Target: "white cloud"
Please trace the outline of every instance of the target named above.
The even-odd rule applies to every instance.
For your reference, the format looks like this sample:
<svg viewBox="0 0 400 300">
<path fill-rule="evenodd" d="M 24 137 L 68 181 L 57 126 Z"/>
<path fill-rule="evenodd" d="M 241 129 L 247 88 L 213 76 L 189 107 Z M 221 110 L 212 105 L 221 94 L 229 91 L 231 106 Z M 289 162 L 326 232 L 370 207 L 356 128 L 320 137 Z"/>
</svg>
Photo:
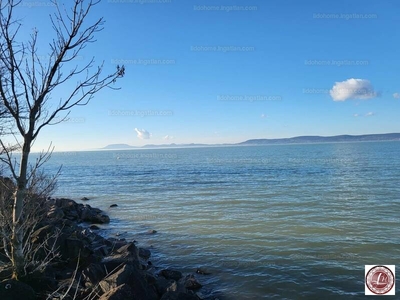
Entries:
<svg viewBox="0 0 400 300">
<path fill-rule="evenodd" d="M 369 80 L 363 79 L 356 79 L 352 78 L 345 81 L 340 82 L 336 82 L 330 91 L 330 95 L 334 101 L 345 101 L 349 99 L 368 99 L 373 98 L 377 96 L 377 94 L 374 90 L 372 85 Z"/>
<path fill-rule="evenodd" d="M 400 93 L 397 93 L 397 92 L 393 94 L 393 98 L 398 99 L 400 99 Z"/>
<path fill-rule="evenodd" d="M 167 135 L 162 138 L 165 140 L 170 140 L 174 138 L 173 136 Z"/>
<path fill-rule="evenodd" d="M 148 139 L 152 136 L 151 135 L 147 130 L 143 129 L 134 128 L 137 133 L 137 137 L 140 139 Z"/>
<path fill-rule="evenodd" d="M 261 118 L 264 118 L 269 117 L 263 113 L 262 115 L 261 113 Z"/>
<path fill-rule="evenodd" d="M 356 113 L 357 114 L 352 115 L 355 117 L 359 117 L 360 115 Z"/>
</svg>

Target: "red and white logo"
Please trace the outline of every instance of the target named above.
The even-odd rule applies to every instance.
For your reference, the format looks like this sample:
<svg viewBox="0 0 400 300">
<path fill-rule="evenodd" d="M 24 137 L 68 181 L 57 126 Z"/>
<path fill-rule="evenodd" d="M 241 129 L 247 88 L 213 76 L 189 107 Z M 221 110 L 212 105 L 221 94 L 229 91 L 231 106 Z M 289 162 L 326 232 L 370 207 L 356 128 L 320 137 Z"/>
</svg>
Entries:
<svg viewBox="0 0 400 300">
<path fill-rule="evenodd" d="M 395 265 L 365 265 L 365 295 L 395 295 Z"/>
</svg>

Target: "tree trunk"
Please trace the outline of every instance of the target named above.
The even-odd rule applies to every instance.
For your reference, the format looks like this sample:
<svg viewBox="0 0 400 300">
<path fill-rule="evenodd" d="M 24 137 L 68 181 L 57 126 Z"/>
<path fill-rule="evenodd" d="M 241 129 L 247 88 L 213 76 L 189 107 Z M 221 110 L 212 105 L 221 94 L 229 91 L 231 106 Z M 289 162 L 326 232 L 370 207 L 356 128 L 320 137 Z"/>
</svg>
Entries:
<svg viewBox="0 0 400 300">
<path fill-rule="evenodd" d="M 20 165 L 19 176 L 17 182 L 17 188 L 14 197 L 13 216 L 12 231 L 11 246 L 11 250 L 13 273 L 12 277 L 16 279 L 25 273 L 25 262 L 23 250 L 23 241 L 25 233 L 23 226 L 24 219 L 23 212 L 25 198 L 26 194 L 28 161 L 29 157 L 31 144 L 31 140 L 25 137 L 23 147 Z"/>
</svg>

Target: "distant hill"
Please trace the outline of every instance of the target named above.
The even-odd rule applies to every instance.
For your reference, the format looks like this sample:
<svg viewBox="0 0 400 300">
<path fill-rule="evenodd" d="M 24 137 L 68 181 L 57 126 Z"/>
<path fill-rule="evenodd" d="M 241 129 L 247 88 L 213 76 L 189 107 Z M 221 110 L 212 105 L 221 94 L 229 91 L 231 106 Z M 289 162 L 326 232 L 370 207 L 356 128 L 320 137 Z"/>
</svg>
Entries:
<svg viewBox="0 0 400 300">
<path fill-rule="evenodd" d="M 215 145 L 203 144 L 197 144 L 193 143 L 189 144 L 178 144 L 173 143 L 169 144 L 164 144 L 160 145 L 148 144 L 143 146 L 142 148 L 170 148 L 193 147 L 206 147 L 213 146 Z"/>
<path fill-rule="evenodd" d="M 311 143 L 344 142 L 390 141 L 400 141 L 400 133 L 390 133 L 386 134 L 376 134 L 354 135 L 322 136 L 301 136 L 289 138 L 271 139 L 253 139 L 235 144 L 186 144 L 174 144 L 176 143 L 157 145 L 149 144 L 139 147 L 131 146 L 127 144 L 111 144 L 100 149 L 107 150 L 141 149 L 152 148 L 177 148 L 200 147 L 230 146 L 240 145 L 238 146 L 279 144 L 292 144 Z"/>
<path fill-rule="evenodd" d="M 389 133 L 387 134 L 378 134 L 356 135 L 346 135 L 330 136 L 326 137 L 322 136 L 301 136 L 289 138 L 273 139 L 254 139 L 248 140 L 244 142 L 239 143 L 236 145 L 255 145 L 278 144 L 284 144 L 307 143 L 314 143 L 337 142 L 350 142 L 373 141 L 400 141 L 400 133 Z"/>
</svg>

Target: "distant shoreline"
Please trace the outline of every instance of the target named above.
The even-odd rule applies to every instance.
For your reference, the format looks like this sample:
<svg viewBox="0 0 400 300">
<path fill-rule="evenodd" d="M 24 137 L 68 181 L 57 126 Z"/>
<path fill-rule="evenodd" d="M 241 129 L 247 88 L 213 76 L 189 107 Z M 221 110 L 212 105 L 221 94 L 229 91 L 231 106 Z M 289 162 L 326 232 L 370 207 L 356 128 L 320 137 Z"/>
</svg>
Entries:
<svg viewBox="0 0 400 300">
<path fill-rule="evenodd" d="M 270 139 L 252 139 L 244 141 L 244 142 L 228 144 L 175 144 L 153 145 L 135 146 L 131 146 L 127 144 L 111 144 L 101 148 L 90 150 L 89 151 L 117 150 L 152 149 L 196 148 L 215 147 L 247 146 L 268 145 L 277 145 L 300 144 L 311 144 L 334 143 L 360 142 L 393 141 L 400 141 L 400 133 L 389 133 L 385 134 L 376 134 L 354 135 L 319 136 L 300 136 L 288 138 Z"/>
</svg>

